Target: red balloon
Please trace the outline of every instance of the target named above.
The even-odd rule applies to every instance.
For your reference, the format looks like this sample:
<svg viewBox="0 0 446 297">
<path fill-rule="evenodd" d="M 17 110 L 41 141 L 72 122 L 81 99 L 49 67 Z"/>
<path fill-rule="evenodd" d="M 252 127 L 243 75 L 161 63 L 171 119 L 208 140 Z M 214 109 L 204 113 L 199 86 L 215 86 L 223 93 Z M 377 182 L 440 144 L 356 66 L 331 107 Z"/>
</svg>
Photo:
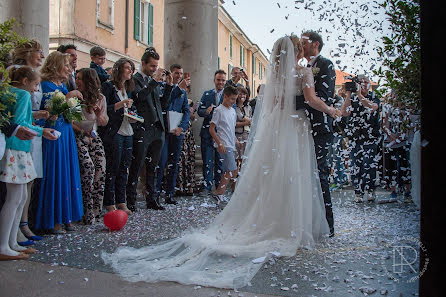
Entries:
<svg viewBox="0 0 446 297">
<path fill-rule="evenodd" d="M 110 230 L 114 230 L 114 231 L 122 229 L 126 223 L 128 218 L 128 216 L 126 212 L 122 210 L 115 210 L 107 213 L 104 217 L 104 223 Z"/>
</svg>

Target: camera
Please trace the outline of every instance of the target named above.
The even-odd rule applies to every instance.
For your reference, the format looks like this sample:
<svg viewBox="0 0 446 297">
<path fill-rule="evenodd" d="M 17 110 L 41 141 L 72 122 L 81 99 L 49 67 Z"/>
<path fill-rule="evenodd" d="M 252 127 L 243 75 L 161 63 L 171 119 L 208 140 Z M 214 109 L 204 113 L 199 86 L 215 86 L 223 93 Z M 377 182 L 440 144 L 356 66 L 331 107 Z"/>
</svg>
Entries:
<svg viewBox="0 0 446 297">
<path fill-rule="evenodd" d="M 244 72 L 244 69 L 242 68 L 240 68 L 240 72 Z"/>
<path fill-rule="evenodd" d="M 346 82 L 345 85 L 345 89 L 346 91 L 357 92 L 357 84 L 361 83 L 360 82 L 360 81 L 357 77 L 349 75 L 350 76 L 344 76 L 344 79 L 348 80 L 352 80 L 350 82 Z"/>
<path fill-rule="evenodd" d="M 167 77 L 170 73 L 170 71 L 168 70 L 164 70 L 164 73 Z"/>
</svg>

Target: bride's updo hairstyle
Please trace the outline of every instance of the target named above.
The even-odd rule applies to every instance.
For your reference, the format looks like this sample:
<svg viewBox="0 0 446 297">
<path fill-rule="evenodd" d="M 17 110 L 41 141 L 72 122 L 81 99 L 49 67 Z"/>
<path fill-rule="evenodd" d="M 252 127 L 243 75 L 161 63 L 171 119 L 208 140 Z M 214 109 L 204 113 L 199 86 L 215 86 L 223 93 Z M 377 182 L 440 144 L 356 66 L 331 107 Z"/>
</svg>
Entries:
<svg viewBox="0 0 446 297">
<path fill-rule="evenodd" d="M 302 49 L 303 49 L 302 44 L 300 40 L 296 35 L 293 34 L 289 37 L 293 44 L 294 48 L 294 55 L 297 56 Z"/>
</svg>

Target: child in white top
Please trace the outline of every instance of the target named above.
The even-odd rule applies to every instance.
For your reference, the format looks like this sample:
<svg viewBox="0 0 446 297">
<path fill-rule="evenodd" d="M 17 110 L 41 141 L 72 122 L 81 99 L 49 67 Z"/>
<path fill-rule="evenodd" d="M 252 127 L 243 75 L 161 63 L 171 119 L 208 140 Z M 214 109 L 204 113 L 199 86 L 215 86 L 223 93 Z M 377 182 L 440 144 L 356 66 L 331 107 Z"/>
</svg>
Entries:
<svg viewBox="0 0 446 297">
<path fill-rule="evenodd" d="M 235 188 L 235 180 L 237 176 L 237 167 L 235 159 L 235 153 L 236 149 L 239 145 L 235 135 L 236 117 L 236 113 L 233 107 L 238 96 L 238 91 L 235 87 L 227 86 L 223 92 L 223 102 L 214 111 L 212 119 L 210 123 L 210 133 L 215 142 L 215 145 L 222 159 L 223 173 L 219 185 L 213 194 L 213 198 L 217 200 L 217 203 L 220 203 L 226 187 L 231 178 L 233 181 L 233 188 Z"/>
</svg>

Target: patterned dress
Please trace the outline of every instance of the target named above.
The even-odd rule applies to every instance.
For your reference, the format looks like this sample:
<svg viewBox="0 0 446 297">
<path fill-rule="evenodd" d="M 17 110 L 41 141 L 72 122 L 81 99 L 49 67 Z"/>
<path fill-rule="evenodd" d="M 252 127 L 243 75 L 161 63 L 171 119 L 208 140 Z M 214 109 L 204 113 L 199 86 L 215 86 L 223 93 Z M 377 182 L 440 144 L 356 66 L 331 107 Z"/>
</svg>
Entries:
<svg viewBox="0 0 446 297">
<path fill-rule="evenodd" d="M 189 123 L 189 126 L 185 133 L 184 139 L 182 145 L 178 169 L 177 184 L 177 189 L 176 194 L 180 196 L 183 195 L 192 195 L 199 191 L 198 185 L 195 178 L 195 141 L 193 133 L 191 129 L 191 123 Z"/>
</svg>

